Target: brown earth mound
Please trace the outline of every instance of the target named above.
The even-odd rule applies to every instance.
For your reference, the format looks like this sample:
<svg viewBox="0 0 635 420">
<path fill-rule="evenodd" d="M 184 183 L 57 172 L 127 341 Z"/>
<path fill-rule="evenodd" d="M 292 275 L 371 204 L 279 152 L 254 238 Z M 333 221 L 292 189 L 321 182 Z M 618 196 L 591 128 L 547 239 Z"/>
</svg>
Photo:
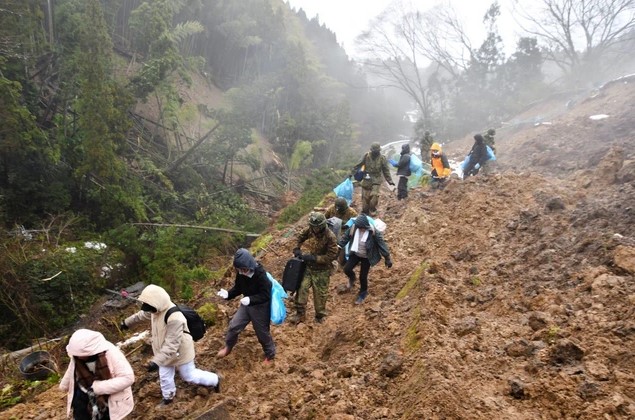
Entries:
<svg viewBox="0 0 635 420">
<path fill-rule="evenodd" d="M 222 319 L 197 345 L 197 366 L 220 372 L 224 378 L 221 395 L 177 380 L 178 398 L 169 410 L 155 411 L 160 395 L 156 374 L 146 374 L 141 365 L 150 354 L 147 345 L 129 355 L 138 377 L 133 388 L 137 403 L 131 419 L 249 419 L 253 418 L 324 419 L 486 419 L 635 418 L 635 185 L 624 177 L 635 146 L 633 84 L 613 84 L 592 99 L 580 102 L 546 125 L 499 132 L 499 174 L 452 181 L 443 191 L 413 189 L 407 202 L 399 202 L 386 190 L 380 205 L 381 217 L 388 225 L 385 235 L 393 255 L 394 266 L 390 270 L 381 263 L 370 270 L 368 299 L 361 305 L 354 305 L 354 293 L 339 294 L 336 287 L 347 282 L 341 271 L 332 275 L 328 317 L 322 325 L 309 321 L 296 327 L 286 323 L 271 328 L 279 351 L 274 366 L 261 365 L 263 354 L 250 326 L 246 329 L 234 351 L 225 359 L 215 359 L 216 351 L 222 347 L 226 324 L 239 302 L 221 303 Z M 29 419 L 64 418 L 65 398 L 57 389 L 51 389 L 2 413 L 2 418 Z M 273 234 L 275 239 L 258 258 L 278 280 L 294 246 L 293 234 L 303 223 Z M 215 289 L 232 283 L 229 277 L 205 290 L 206 300 L 213 300 Z M 102 320 L 93 327 L 113 333 L 113 327 Z M 590 115 L 606 113 L 610 117 L 597 121 L 587 119 Z"/>
</svg>

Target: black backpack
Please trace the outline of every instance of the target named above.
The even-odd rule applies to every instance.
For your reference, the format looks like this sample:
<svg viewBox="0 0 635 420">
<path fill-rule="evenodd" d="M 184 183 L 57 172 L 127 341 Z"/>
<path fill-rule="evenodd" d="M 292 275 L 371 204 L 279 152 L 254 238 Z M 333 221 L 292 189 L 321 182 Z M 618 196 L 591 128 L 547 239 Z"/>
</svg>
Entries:
<svg viewBox="0 0 635 420">
<path fill-rule="evenodd" d="M 299 288 L 301 283 L 304 276 L 305 266 L 305 262 L 298 258 L 293 257 L 286 263 L 282 278 L 282 285 L 285 291 L 296 292 Z"/>
<path fill-rule="evenodd" d="M 193 309 L 185 305 L 177 304 L 168 310 L 165 315 L 164 320 L 166 324 L 170 315 L 176 311 L 180 311 L 185 316 L 187 323 L 187 327 L 189 331 L 184 331 L 189 334 L 190 334 L 195 342 L 201 339 L 204 335 L 206 331 L 206 326 L 204 321 L 197 312 Z"/>
</svg>

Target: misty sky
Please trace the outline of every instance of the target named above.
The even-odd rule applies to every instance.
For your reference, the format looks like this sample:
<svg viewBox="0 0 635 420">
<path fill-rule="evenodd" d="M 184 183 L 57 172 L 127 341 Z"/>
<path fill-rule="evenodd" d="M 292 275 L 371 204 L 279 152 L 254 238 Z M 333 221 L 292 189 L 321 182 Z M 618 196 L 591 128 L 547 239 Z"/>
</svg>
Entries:
<svg viewBox="0 0 635 420">
<path fill-rule="evenodd" d="M 289 5 L 296 9 L 302 8 L 310 19 L 318 14 L 320 22 L 324 24 L 336 34 L 339 43 L 343 45 L 349 55 L 354 55 L 353 46 L 355 37 L 361 32 L 366 29 L 369 21 L 395 0 L 285 0 Z M 479 45 L 485 36 L 485 32 L 482 26 L 482 18 L 488 8 L 494 0 L 450 0 L 458 14 L 463 19 L 465 26 L 473 38 L 472 43 Z M 507 51 L 515 48 L 517 31 L 510 11 L 513 0 L 498 0 L 501 7 L 501 16 L 498 23 L 500 34 L 502 35 Z M 419 0 L 411 2 L 422 10 L 426 10 L 441 2 L 437 0 Z"/>
</svg>

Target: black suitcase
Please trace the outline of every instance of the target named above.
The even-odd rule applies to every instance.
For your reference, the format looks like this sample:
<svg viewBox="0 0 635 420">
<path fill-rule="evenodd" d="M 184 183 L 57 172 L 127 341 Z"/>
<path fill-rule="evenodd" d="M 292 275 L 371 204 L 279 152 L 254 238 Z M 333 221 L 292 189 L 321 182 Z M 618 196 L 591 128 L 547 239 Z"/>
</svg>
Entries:
<svg viewBox="0 0 635 420">
<path fill-rule="evenodd" d="M 286 263 L 282 277 L 282 285 L 285 291 L 296 292 L 299 288 L 301 283 L 304 276 L 305 266 L 305 262 L 298 258 L 293 257 Z"/>
</svg>

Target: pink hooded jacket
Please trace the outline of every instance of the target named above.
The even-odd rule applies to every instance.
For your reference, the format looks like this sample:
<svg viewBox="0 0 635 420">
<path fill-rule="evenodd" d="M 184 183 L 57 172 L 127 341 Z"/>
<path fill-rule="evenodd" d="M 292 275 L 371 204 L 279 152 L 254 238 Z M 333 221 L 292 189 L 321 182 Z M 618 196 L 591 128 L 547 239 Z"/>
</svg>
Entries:
<svg viewBox="0 0 635 420">
<path fill-rule="evenodd" d="M 96 395 L 109 395 L 108 402 L 110 420 L 116 420 L 123 419 L 134 409 L 134 404 L 131 386 L 135 380 L 133 369 L 122 352 L 113 344 L 106 340 L 102 333 L 86 329 L 79 329 L 72 335 L 66 348 L 71 361 L 60 384 L 60 390 L 68 392 L 67 405 L 67 416 L 70 417 L 73 396 L 75 384 L 75 361 L 73 356 L 84 357 L 96 355 L 105 351 L 106 358 L 112 379 L 93 381 L 92 388 Z"/>
</svg>

